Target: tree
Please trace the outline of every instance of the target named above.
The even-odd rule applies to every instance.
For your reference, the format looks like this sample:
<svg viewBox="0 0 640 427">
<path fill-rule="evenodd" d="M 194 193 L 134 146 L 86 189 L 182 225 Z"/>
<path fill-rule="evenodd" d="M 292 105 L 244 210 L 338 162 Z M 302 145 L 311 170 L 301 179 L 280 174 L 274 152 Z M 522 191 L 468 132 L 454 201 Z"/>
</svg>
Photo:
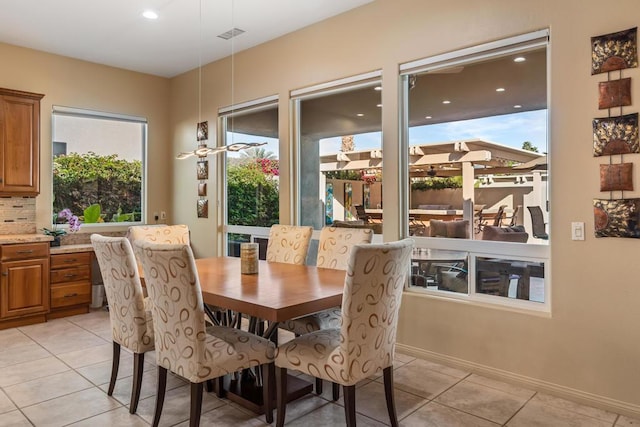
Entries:
<svg viewBox="0 0 640 427">
<path fill-rule="evenodd" d="M 97 204 L 101 207 L 103 221 L 111 221 L 122 219 L 124 213 L 128 220 L 141 220 L 141 206 L 142 166 L 140 161 L 130 161 L 119 159 L 117 155 L 102 156 L 90 152 L 85 154 L 72 153 L 55 157 L 53 163 L 53 188 L 54 194 L 53 211 L 57 212 L 68 207 L 73 213 L 81 215 L 87 207 Z"/>
<path fill-rule="evenodd" d="M 538 148 L 535 146 L 529 141 L 525 141 L 522 145 L 522 149 L 525 150 L 538 153 Z"/>
<path fill-rule="evenodd" d="M 227 166 L 227 182 L 228 224 L 268 227 L 279 222 L 279 193 L 277 175 L 277 168 L 266 171 L 262 160 L 254 162 Z M 274 160 L 269 160 L 270 167 L 272 167 Z"/>
<path fill-rule="evenodd" d="M 272 152 L 267 150 L 263 147 L 255 147 L 242 151 L 240 155 L 242 159 L 251 159 L 249 160 L 258 159 L 277 160 L 276 155 Z"/>
</svg>

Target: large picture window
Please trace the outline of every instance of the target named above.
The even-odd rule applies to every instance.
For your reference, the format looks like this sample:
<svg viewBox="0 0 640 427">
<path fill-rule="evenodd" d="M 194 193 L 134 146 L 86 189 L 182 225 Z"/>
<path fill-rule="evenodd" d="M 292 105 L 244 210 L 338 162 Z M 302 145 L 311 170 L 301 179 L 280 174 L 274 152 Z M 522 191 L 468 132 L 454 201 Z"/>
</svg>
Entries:
<svg viewBox="0 0 640 427">
<path fill-rule="evenodd" d="M 233 256 L 240 256 L 240 243 L 254 241 L 261 244 L 261 254 L 264 259 L 266 248 L 266 241 L 271 225 L 279 223 L 279 150 L 278 127 L 278 107 L 276 98 L 269 98 L 225 108 L 220 112 L 220 119 L 225 145 L 242 142 L 266 144 L 237 152 L 227 152 L 225 165 L 226 175 L 226 210 L 227 254 Z"/>
<path fill-rule="evenodd" d="M 523 300 L 531 307 L 541 303 L 548 308 L 548 274 L 549 215 L 548 190 L 547 61 L 547 32 L 541 31 L 414 62 L 401 67 L 404 86 L 404 120 L 407 138 L 407 234 L 413 235 L 417 242 L 411 281 L 411 288 L 496 301 L 502 299 Z"/>
<path fill-rule="evenodd" d="M 54 107 L 52 119 L 53 159 L 53 212 L 56 213 L 68 208 L 85 223 L 118 223 L 141 222 L 144 217 L 143 205 L 144 183 L 144 153 L 146 142 L 147 123 L 144 118 L 61 107 Z"/>
</svg>

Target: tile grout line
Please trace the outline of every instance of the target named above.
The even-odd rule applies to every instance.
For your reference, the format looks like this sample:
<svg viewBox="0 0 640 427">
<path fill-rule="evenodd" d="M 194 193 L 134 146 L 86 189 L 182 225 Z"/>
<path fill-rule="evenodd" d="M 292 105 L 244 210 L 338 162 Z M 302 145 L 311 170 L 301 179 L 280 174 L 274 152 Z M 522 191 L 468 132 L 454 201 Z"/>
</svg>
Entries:
<svg viewBox="0 0 640 427">
<path fill-rule="evenodd" d="M 529 398 L 528 398 L 522 406 L 514 412 L 514 414 L 505 421 L 506 422 L 501 425 L 506 426 L 520 411 L 521 413 L 522 409 L 539 393 L 536 391 L 534 391 L 534 394 Z"/>
</svg>

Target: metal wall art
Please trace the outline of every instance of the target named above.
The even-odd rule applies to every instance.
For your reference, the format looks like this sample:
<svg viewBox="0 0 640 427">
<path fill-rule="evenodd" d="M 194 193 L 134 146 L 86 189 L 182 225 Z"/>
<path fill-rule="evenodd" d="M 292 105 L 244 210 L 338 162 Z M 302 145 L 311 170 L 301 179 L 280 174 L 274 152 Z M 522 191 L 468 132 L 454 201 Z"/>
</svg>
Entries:
<svg viewBox="0 0 640 427">
<path fill-rule="evenodd" d="M 627 106 L 631 105 L 631 78 L 624 78 L 624 79 L 602 82 L 599 83 L 599 109 L 605 109 L 617 107 Z"/>
<path fill-rule="evenodd" d="M 620 164 L 600 164 L 600 191 L 633 191 L 633 181 L 632 179 L 633 163 L 622 163 Z"/>
<path fill-rule="evenodd" d="M 204 122 L 199 122 L 197 125 L 197 141 L 201 141 L 208 140 L 208 121 L 202 121 Z"/>
<path fill-rule="evenodd" d="M 638 117 L 638 113 L 605 118 L 597 118 L 593 120 L 593 134 L 594 156 L 598 156 L 633 153 L 640 153 Z"/>
<path fill-rule="evenodd" d="M 197 163 L 197 179 L 200 180 L 204 180 L 208 179 L 208 161 L 206 160 L 199 160 Z"/>
<path fill-rule="evenodd" d="M 198 196 L 202 197 L 207 196 L 207 183 L 201 182 L 198 185 Z"/>
<path fill-rule="evenodd" d="M 629 68 L 634 68 L 638 66 L 637 49 L 637 27 L 631 29 L 609 34 L 591 37 L 592 55 L 591 75 Z"/>
<path fill-rule="evenodd" d="M 208 200 L 206 199 L 198 199 L 197 202 L 197 214 L 198 218 L 208 218 Z"/>
<path fill-rule="evenodd" d="M 594 213 L 595 237 L 615 237 L 640 238 L 640 230 L 638 223 L 640 208 L 640 199 L 619 199 L 615 200 L 597 199 L 593 199 Z"/>
</svg>

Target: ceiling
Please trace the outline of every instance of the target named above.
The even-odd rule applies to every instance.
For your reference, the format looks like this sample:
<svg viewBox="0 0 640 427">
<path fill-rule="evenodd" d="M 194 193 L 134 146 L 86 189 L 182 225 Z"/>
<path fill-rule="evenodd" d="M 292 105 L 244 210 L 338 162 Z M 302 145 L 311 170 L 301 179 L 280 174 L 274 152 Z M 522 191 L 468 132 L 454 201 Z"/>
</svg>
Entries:
<svg viewBox="0 0 640 427">
<path fill-rule="evenodd" d="M 6 43 L 120 68 L 166 77 L 172 77 L 195 68 L 265 42 L 368 3 L 374 0 L 110 0 L 103 1 L 75 0 L 3 0 L 0 4 L 0 42 Z M 234 27 L 246 32 L 227 41 L 216 37 Z M 148 8 L 158 14 L 157 20 L 148 20 L 141 15 Z"/>
</svg>

